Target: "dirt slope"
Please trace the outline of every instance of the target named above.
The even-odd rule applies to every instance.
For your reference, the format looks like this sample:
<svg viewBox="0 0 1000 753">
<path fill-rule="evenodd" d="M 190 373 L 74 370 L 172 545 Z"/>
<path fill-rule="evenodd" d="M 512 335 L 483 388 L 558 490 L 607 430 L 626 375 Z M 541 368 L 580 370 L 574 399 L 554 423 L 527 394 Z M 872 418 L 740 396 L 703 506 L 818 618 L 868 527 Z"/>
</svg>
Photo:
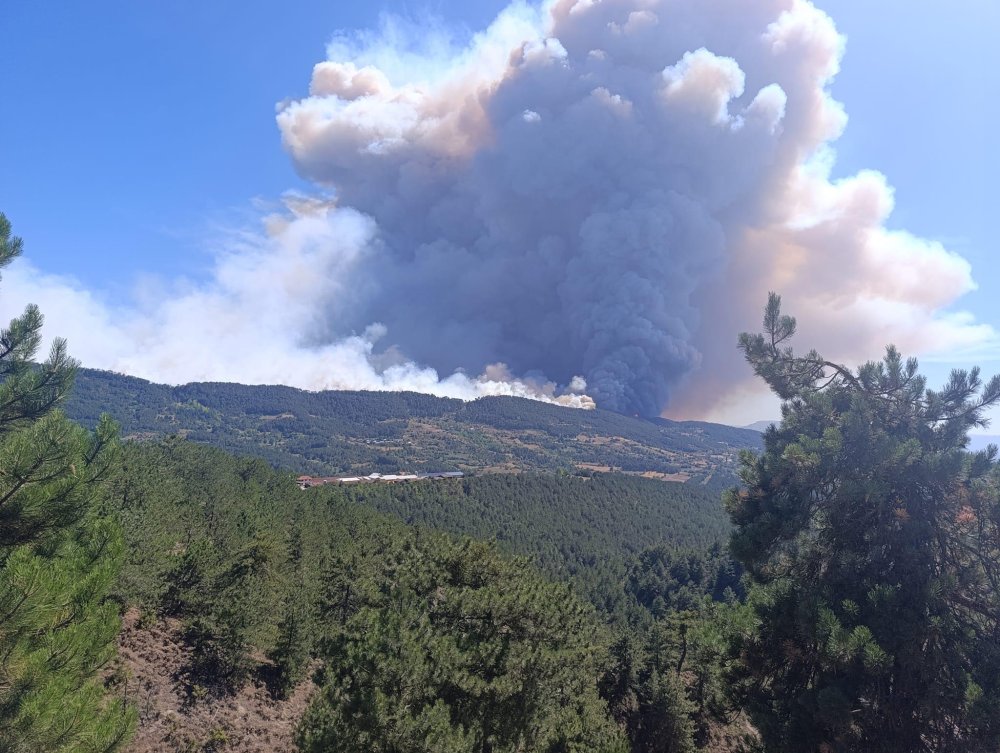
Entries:
<svg viewBox="0 0 1000 753">
<path fill-rule="evenodd" d="M 223 698 L 204 698 L 192 701 L 177 678 L 186 658 L 187 651 L 179 639 L 177 622 L 165 621 L 141 628 L 137 612 L 129 612 L 125 617 L 119 640 L 121 661 L 128 680 L 128 695 L 139 711 L 139 727 L 126 753 L 211 753 L 215 751 L 238 751 L 242 753 L 282 753 L 294 751 L 293 738 L 296 723 L 305 709 L 314 687 L 310 680 L 301 684 L 287 701 L 275 701 L 262 684 L 250 683 L 235 695 Z"/>
</svg>

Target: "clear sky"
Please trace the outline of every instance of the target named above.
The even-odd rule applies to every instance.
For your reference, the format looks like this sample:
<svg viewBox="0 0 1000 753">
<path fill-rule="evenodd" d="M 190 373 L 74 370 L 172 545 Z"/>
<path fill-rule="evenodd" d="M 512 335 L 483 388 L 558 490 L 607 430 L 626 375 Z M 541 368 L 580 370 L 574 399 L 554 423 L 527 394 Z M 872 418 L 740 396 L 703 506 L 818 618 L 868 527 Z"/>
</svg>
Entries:
<svg viewBox="0 0 1000 753">
<path fill-rule="evenodd" d="M 310 73 L 335 30 L 374 27 L 383 10 L 419 19 L 429 13 L 466 30 L 480 30 L 507 4 L 496 0 L 440 0 L 431 3 L 298 0 L 281 4 L 268 0 L 175 0 L 169 2 L 4 0 L 0 8 L 0 78 L 4 100 L 0 122 L 0 206 L 26 241 L 27 254 L 38 270 L 72 277 L 101 297 L 122 294 L 146 276 L 200 279 L 212 261 L 208 244 L 214 230 L 252 212 L 253 200 L 274 201 L 289 189 L 311 191 L 311 184 L 297 176 L 274 123 L 277 102 L 307 95 Z M 883 172 L 895 190 L 896 208 L 887 225 L 942 242 L 971 262 L 978 288 L 956 302 L 986 324 L 1000 324 L 1000 264 L 994 263 L 997 182 L 1000 167 L 995 132 L 1000 110 L 1000 45 L 996 44 L 1000 5 L 990 0 L 960 0 L 948 4 L 926 0 L 816 0 L 847 37 L 847 53 L 831 91 L 848 112 L 849 124 L 837 147 L 836 177 L 869 167 Z M 932 377 L 944 374 L 945 365 L 929 365 Z M 1000 362 L 987 362 L 984 370 L 1000 369 Z"/>
</svg>

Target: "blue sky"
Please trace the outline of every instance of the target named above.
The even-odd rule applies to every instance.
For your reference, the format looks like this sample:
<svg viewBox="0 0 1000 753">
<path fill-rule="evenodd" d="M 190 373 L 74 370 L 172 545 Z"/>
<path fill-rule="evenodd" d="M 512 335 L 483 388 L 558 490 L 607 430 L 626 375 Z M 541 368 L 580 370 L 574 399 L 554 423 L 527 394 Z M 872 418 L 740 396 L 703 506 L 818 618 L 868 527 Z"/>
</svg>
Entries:
<svg viewBox="0 0 1000 753">
<path fill-rule="evenodd" d="M 5 0 L 0 14 L 5 40 L 0 49 L 0 73 L 8 103 L 0 120 L 0 205 L 27 243 L 31 259 L 45 269 L 74 275 L 90 286 L 126 287 L 134 274 L 197 274 L 204 261 L 206 229 L 246 209 L 252 198 L 274 199 L 287 189 L 304 188 L 282 147 L 274 119 L 276 102 L 307 93 L 312 66 L 324 58 L 326 44 L 335 30 L 375 26 L 381 10 L 419 16 L 418 7 L 473 29 L 487 24 L 502 6 L 500 2 L 376 3 L 305 0 L 280 4 L 264 0 L 178 0 L 165 3 L 98 0 L 40 3 L 29 0 Z"/>
<path fill-rule="evenodd" d="M 1000 93 L 1000 54 L 994 33 L 1000 23 L 1000 5 L 986 0 L 969 0 L 947 5 L 927 0 L 877 0 L 829 0 L 818 4 L 835 19 L 848 41 L 842 69 L 833 86 L 833 94 L 844 103 L 850 118 L 848 128 L 837 144 L 839 174 L 868 167 L 883 171 L 896 190 L 897 204 L 890 225 L 942 240 L 972 262 L 982 292 L 970 294 L 968 304 L 995 322 L 1000 281 L 1000 268 L 993 268 L 994 242 L 993 217 L 997 200 L 996 177 L 1000 171 L 1000 151 L 996 147 L 996 125 L 1000 112 L 997 98 Z"/>
<path fill-rule="evenodd" d="M 45 272 L 72 276 L 100 296 L 124 295 L 143 276 L 200 278 L 211 263 L 209 240 L 215 230 L 252 213 L 252 200 L 274 201 L 288 189 L 311 190 L 282 148 L 274 118 L 276 102 L 307 95 L 311 67 L 324 58 L 325 44 L 337 29 L 374 27 L 382 10 L 419 19 L 428 12 L 467 30 L 483 28 L 505 4 L 494 0 L 380 3 L 303 1 L 279 4 L 260 0 L 173 0 L 167 3 L 97 0 L 51 3 L 5 0 L 0 15 L 5 40 L 0 49 L 0 75 L 6 102 L 0 124 L 0 209 L 11 218 L 33 264 Z M 832 90 L 849 115 L 849 126 L 837 143 L 836 176 L 871 167 L 884 173 L 895 190 L 896 208 L 887 225 L 941 241 L 970 261 L 979 288 L 957 302 L 987 324 L 1000 320 L 1000 265 L 994 264 L 993 220 L 1000 159 L 993 134 L 1000 112 L 1000 50 L 994 35 L 1000 24 L 1000 3 L 969 0 L 947 6 L 928 0 L 816 0 L 847 37 L 847 54 Z M 946 366 L 931 364 L 931 376 L 943 374 Z"/>
</svg>

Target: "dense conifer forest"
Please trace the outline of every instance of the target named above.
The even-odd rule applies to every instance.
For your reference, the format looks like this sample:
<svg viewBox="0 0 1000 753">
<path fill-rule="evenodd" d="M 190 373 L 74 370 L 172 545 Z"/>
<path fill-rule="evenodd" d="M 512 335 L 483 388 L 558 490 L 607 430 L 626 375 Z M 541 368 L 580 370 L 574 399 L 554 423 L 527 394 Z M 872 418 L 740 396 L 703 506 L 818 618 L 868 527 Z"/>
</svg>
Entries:
<svg viewBox="0 0 1000 753">
<path fill-rule="evenodd" d="M 331 493 L 392 514 L 409 523 L 476 538 L 496 540 L 502 549 L 530 557 L 548 576 L 574 583 L 579 593 L 608 613 L 624 608 L 621 584 L 627 567 L 644 549 L 665 545 L 673 551 L 704 551 L 723 544 L 731 527 L 717 495 L 697 485 L 665 482 L 617 474 L 595 474 L 591 477 L 527 474 L 492 474 L 459 480 L 403 484 L 381 484 L 347 487 Z"/>
</svg>

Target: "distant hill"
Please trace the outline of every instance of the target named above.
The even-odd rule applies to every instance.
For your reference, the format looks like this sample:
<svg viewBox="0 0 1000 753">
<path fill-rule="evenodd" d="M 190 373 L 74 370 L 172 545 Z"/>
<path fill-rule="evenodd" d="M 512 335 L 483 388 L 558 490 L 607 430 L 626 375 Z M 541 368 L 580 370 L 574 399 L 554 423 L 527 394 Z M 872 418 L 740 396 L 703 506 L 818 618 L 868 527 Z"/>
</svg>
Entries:
<svg viewBox="0 0 1000 753">
<path fill-rule="evenodd" d="M 513 397 L 489 397 L 470 402 L 405 392 L 324 391 L 310 392 L 283 386 L 252 386 L 224 383 L 200 383 L 171 387 L 109 372 L 80 369 L 73 394 L 64 408 L 71 418 L 91 426 L 105 410 L 121 423 L 125 437 L 137 438 L 177 435 L 244 455 L 260 456 L 277 466 L 312 475 L 437 470 L 459 470 L 477 472 L 519 471 L 622 472 L 655 478 L 700 483 L 714 490 L 731 485 L 738 451 L 762 446 L 759 432 L 710 423 L 638 419 L 602 410 L 582 411 Z"/>
<path fill-rule="evenodd" d="M 774 420 L 766 420 L 756 421 L 742 428 L 762 433 L 771 425 L 780 425 L 780 419 L 776 419 Z"/>
</svg>

